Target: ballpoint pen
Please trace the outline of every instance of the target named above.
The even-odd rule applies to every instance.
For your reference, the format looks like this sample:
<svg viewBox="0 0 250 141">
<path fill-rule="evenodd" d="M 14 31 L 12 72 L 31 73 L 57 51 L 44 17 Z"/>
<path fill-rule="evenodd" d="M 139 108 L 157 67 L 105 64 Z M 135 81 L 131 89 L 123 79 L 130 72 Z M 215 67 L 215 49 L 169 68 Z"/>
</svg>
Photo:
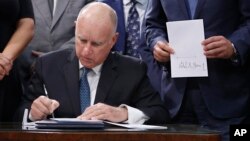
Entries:
<svg viewBox="0 0 250 141">
<path fill-rule="evenodd" d="M 45 84 L 43 85 L 46 97 L 48 97 L 49 98 L 47 90 L 45 86 Z M 54 117 L 55 119 L 54 112 L 51 113 L 53 119 Z"/>
</svg>

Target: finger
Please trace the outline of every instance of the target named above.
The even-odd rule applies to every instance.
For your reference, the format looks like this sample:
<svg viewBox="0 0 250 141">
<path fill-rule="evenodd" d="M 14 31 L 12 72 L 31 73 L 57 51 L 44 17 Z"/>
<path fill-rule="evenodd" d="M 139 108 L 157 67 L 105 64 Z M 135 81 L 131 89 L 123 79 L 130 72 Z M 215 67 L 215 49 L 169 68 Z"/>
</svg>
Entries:
<svg viewBox="0 0 250 141">
<path fill-rule="evenodd" d="M 12 64 L 11 60 L 6 57 L 1 53 L 0 54 L 0 60 L 5 64 Z"/>
<path fill-rule="evenodd" d="M 170 56 L 167 52 L 165 55 L 155 52 L 154 53 L 154 57 L 157 61 L 162 62 L 166 62 L 170 60 Z"/>
<path fill-rule="evenodd" d="M 32 103 L 31 108 L 31 114 L 33 118 L 33 119 L 38 120 L 42 119 L 48 115 L 49 111 L 48 112 L 47 107 L 44 106 L 39 99 L 37 99 Z"/>
<path fill-rule="evenodd" d="M 101 110 L 97 107 L 95 106 L 91 106 L 87 108 L 82 115 L 89 118 L 93 115 L 98 111 Z"/>
<path fill-rule="evenodd" d="M 223 52 L 223 48 L 213 48 L 215 49 L 208 50 L 204 52 L 204 55 L 208 57 L 208 56 L 212 56 L 216 57 L 217 56 Z"/>
<path fill-rule="evenodd" d="M 223 46 L 223 42 L 221 41 L 214 41 L 216 42 L 212 42 L 204 46 L 204 51 L 214 50 L 213 49 L 224 47 Z"/>
<path fill-rule="evenodd" d="M 44 96 L 40 96 L 38 99 L 33 102 L 33 104 L 34 102 L 37 109 L 38 109 L 43 113 L 47 115 L 51 114 L 50 109 L 51 103 L 52 105 L 52 100 L 51 100 L 48 98 Z"/>
<path fill-rule="evenodd" d="M 161 49 L 157 46 L 154 48 L 153 55 L 154 53 L 154 57 L 157 61 L 161 62 L 165 62 L 169 60 L 170 54 L 168 52 Z"/>
<path fill-rule="evenodd" d="M 42 112 L 37 108 L 33 108 L 35 107 L 33 106 L 32 105 L 30 113 L 32 117 L 33 120 L 39 120 L 44 119 L 48 116 Z"/>
<path fill-rule="evenodd" d="M 103 112 L 106 106 L 105 104 L 99 103 L 94 105 L 93 105 L 87 108 L 86 109 L 82 115 L 81 114 L 81 119 L 90 119 L 95 116 Z"/>
<path fill-rule="evenodd" d="M 91 116 L 91 120 L 107 120 L 111 121 L 113 120 L 109 120 L 108 115 L 105 113 L 101 114 L 99 114 L 92 117 Z"/>
<path fill-rule="evenodd" d="M 48 107 L 48 108 L 52 106 L 52 101 L 53 103 L 52 99 L 49 98 L 45 96 L 41 96 L 40 100 L 42 103 L 43 105 L 44 103 L 44 106 Z"/>
<path fill-rule="evenodd" d="M 162 50 L 169 53 L 174 53 L 174 51 L 169 45 L 167 42 L 159 41 L 156 43 L 156 47 L 157 46 Z"/>
<path fill-rule="evenodd" d="M 5 70 L 0 63 L 0 75 L 5 75 L 6 74 Z"/>
<path fill-rule="evenodd" d="M 12 67 L 12 61 L 6 57 L 1 53 L 0 54 L 0 63 L 7 73 L 9 72 L 9 71 Z"/>
<path fill-rule="evenodd" d="M 202 40 L 202 45 L 207 46 L 205 45 L 209 44 L 213 42 L 216 42 L 223 39 L 225 37 L 221 36 L 214 36 L 210 37 L 206 39 L 203 41 Z"/>
<path fill-rule="evenodd" d="M 60 105 L 58 101 L 54 100 L 52 100 L 51 108 L 49 109 L 51 109 L 50 112 L 51 113 L 53 113 L 55 109 L 57 109 L 59 106 Z"/>
<path fill-rule="evenodd" d="M 173 53 L 175 51 L 169 46 L 168 42 L 164 41 L 159 41 L 156 43 L 156 47 L 157 46 L 163 50 L 169 52 L 169 53 Z"/>
<path fill-rule="evenodd" d="M 78 119 L 85 120 L 90 120 L 90 117 L 86 116 L 90 113 L 91 113 L 91 110 L 88 109 L 91 107 L 87 107 L 83 113 L 77 117 Z"/>
<path fill-rule="evenodd" d="M 4 76 L 5 75 L 1 75 L 0 73 L 0 80 L 3 80 Z"/>
<path fill-rule="evenodd" d="M 100 110 L 96 110 L 95 112 L 92 112 L 87 115 L 83 115 L 80 119 L 84 120 L 88 119 L 89 120 L 108 120 L 108 116 L 109 114 L 105 112 Z"/>
<path fill-rule="evenodd" d="M 2 74 L 6 74 L 6 69 L 5 71 L 6 64 L 0 57 L 0 73 Z"/>
<path fill-rule="evenodd" d="M 169 56 L 170 53 L 168 51 L 164 50 L 158 46 L 156 46 L 154 50 L 156 54 L 157 53 L 158 55 L 165 56 L 163 57 Z"/>
</svg>

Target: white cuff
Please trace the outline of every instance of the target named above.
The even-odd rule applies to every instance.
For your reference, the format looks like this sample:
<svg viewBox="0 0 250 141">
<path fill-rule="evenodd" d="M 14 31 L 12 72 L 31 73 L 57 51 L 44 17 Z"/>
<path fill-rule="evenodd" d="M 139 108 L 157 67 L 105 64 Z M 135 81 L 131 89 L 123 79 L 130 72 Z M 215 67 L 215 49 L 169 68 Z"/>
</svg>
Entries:
<svg viewBox="0 0 250 141">
<path fill-rule="evenodd" d="M 29 117 L 28 115 L 29 120 L 34 121 L 35 121 L 32 117 L 32 116 L 29 111 Z"/>
<path fill-rule="evenodd" d="M 125 104 L 122 104 L 118 107 L 123 107 L 127 108 L 128 114 L 128 120 L 124 122 L 126 123 L 131 124 L 142 124 L 149 119 L 149 117 L 143 113 L 143 112 L 138 109 L 131 107 Z"/>
</svg>

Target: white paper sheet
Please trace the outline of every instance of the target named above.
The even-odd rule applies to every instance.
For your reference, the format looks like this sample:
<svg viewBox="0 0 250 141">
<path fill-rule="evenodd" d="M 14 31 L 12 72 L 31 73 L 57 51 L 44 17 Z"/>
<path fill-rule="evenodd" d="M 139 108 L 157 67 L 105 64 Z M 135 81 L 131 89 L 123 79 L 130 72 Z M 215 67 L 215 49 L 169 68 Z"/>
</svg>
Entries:
<svg viewBox="0 0 250 141">
<path fill-rule="evenodd" d="M 203 21 L 204 20 L 201 19 L 197 20 L 189 20 L 183 21 L 167 22 L 167 29 L 169 41 L 170 46 L 174 49 L 175 53 L 170 55 L 171 63 L 171 74 L 173 78 L 184 77 L 207 77 L 208 75 L 207 62 L 206 57 L 204 54 L 203 47 L 201 43 L 204 39 L 204 30 Z"/>
<path fill-rule="evenodd" d="M 70 124 L 70 122 L 75 123 L 90 123 L 88 124 L 95 123 L 103 123 L 103 121 L 101 120 L 83 120 L 76 118 L 50 118 L 50 120 L 54 121 L 63 122 L 61 123 L 65 122 L 69 122 Z"/>
<path fill-rule="evenodd" d="M 145 129 L 143 130 L 148 129 L 154 130 L 152 129 L 157 130 L 165 130 L 168 128 L 165 126 L 160 126 L 152 125 L 148 125 L 134 124 L 123 124 L 111 122 L 106 121 L 104 122 L 109 124 L 118 126 L 127 128 L 136 129 Z"/>
</svg>

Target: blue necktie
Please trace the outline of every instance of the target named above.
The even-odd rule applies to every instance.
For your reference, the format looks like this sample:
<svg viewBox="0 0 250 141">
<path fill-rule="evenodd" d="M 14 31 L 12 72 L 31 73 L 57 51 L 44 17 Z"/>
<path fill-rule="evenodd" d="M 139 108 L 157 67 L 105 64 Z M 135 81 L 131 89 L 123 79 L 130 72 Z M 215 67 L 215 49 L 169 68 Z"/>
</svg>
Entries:
<svg viewBox="0 0 250 141">
<path fill-rule="evenodd" d="M 193 19 L 195 12 L 198 1 L 199 0 L 188 0 L 190 11 L 191 19 Z"/>
<path fill-rule="evenodd" d="M 140 38 L 140 23 L 138 11 L 137 12 L 136 7 L 137 1 L 135 0 L 131 0 L 132 5 L 130 9 L 128 14 L 127 27 L 127 39 L 126 54 L 132 56 L 139 58 L 139 55 L 137 50 L 139 46 Z"/>
<path fill-rule="evenodd" d="M 90 106 L 90 89 L 89 84 L 87 79 L 87 75 L 90 70 L 91 69 L 85 68 L 81 69 L 83 70 L 83 72 L 80 78 L 80 98 L 81 112 L 84 112 L 85 108 L 88 108 L 86 107 Z"/>
</svg>

